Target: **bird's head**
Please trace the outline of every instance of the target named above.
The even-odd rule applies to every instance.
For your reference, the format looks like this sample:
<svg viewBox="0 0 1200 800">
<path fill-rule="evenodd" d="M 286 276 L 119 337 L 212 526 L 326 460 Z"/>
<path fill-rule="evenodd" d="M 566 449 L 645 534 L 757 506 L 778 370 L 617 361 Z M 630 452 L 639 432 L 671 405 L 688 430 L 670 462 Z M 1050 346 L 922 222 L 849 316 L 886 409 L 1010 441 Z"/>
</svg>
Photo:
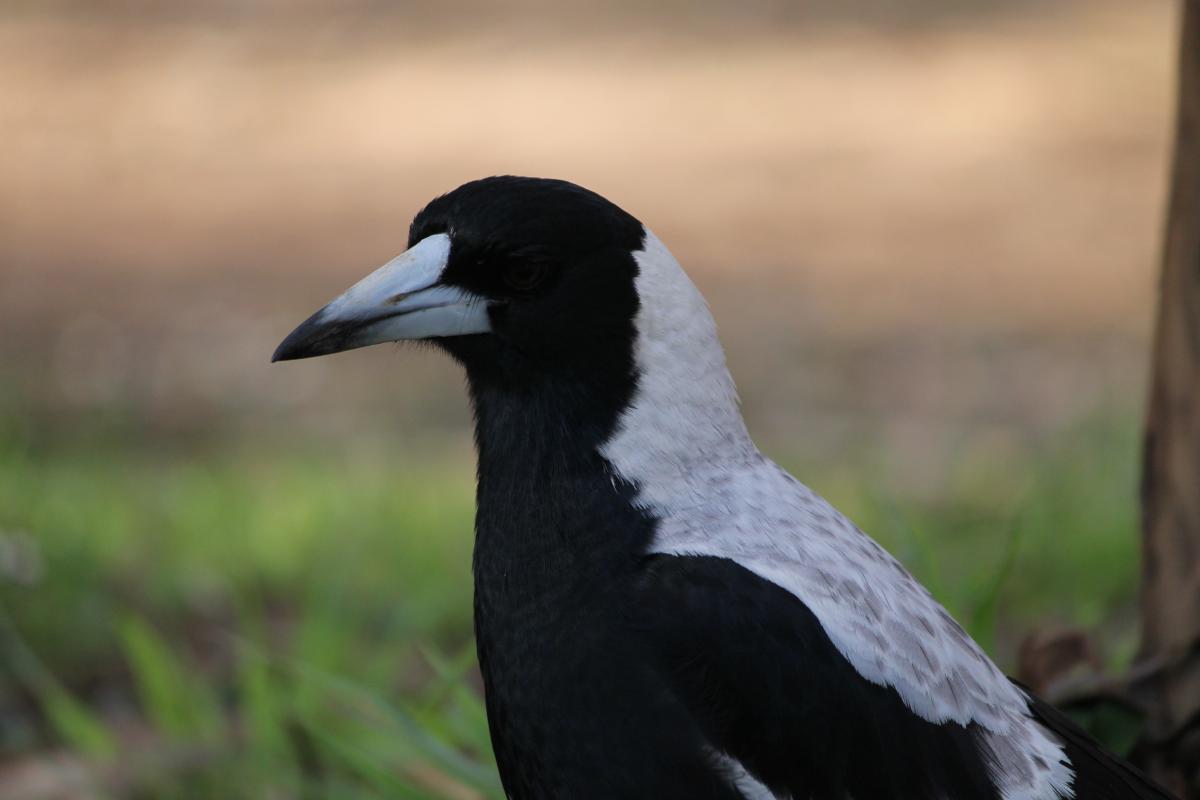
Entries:
<svg viewBox="0 0 1200 800">
<path fill-rule="evenodd" d="M 305 321 L 281 343 L 272 360 L 307 358 L 389 341 L 432 340 L 474 368 L 500 369 L 525 367 L 545 373 L 589 359 L 609 360 L 623 350 L 628 354 L 638 302 L 635 280 L 638 270 L 633 254 L 643 246 L 645 232 L 639 221 L 595 193 L 563 181 L 504 176 L 473 181 L 430 202 L 412 221 L 406 251 L 357 283 Z"/>
<path fill-rule="evenodd" d="M 714 325 L 703 298 L 668 251 L 637 219 L 593 192 L 564 181 L 504 176 L 470 182 L 430 202 L 412 221 L 407 250 L 345 291 L 294 330 L 277 348 L 273 361 L 306 358 L 389 341 L 424 340 L 442 347 L 465 365 L 476 400 L 489 392 L 529 399 L 540 388 L 556 395 L 545 402 L 520 402 L 519 409 L 539 408 L 543 420 L 550 409 L 563 409 L 592 431 L 585 438 L 595 445 L 609 438 L 619 425 L 647 451 L 656 440 L 678 448 L 703 436 L 740 434 L 744 430 Z M 683 464 L 678 453 L 667 460 Z"/>
</svg>

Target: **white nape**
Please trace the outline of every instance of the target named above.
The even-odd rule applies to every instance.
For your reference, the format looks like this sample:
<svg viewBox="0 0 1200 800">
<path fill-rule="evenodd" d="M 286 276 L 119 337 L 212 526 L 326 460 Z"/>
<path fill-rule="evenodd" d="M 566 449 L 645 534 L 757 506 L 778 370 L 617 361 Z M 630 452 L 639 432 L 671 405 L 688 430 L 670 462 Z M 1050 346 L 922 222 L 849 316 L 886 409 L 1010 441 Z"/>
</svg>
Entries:
<svg viewBox="0 0 1200 800">
<path fill-rule="evenodd" d="M 666 247 L 648 230 L 643 249 L 635 253 L 639 302 L 635 355 L 639 381 L 633 399 L 601 452 L 620 477 L 638 488 L 638 503 L 658 520 L 653 552 L 727 558 L 792 593 L 813 612 L 837 649 L 861 676 L 876 684 L 893 687 L 912 712 L 930 722 L 981 726 L 994 778 L 1006 800 L 1054 800 L 1071 797 L 1073 774 L 1060 744 L 1029 716 L 1027 700 L 904 567 L 819 496 L 760 454 L 746 430 L 713 320 L 704 299 Z"/>
</svg>

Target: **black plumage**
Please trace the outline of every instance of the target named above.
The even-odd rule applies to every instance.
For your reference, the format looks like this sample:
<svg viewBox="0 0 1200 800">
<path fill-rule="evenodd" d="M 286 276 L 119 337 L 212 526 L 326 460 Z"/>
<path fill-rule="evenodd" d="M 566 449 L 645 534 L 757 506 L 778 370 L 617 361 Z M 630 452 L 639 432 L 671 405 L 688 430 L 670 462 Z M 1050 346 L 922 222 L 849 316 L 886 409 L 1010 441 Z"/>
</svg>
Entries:
<svg viewBox="0 0 1200 800">
<path fill-rule="evenodd" d="M 876 799 L 1019 800 L 1164 798 L 1168 796 L 1048 706 L 1009 684 L 903 568 L 820 500 L 757 453 L 745 433 L 707 310 L 674 261 L 636 219 L 592 192 L 562 181 L 504 177 L 473 182 L 431 202 L 411 223 L 409 250 L 312 316 L 282 343 L 275 359 L 301 358 L 398 338 L 433 340 L 466 367 L 479 461 L 474 565 L 476 634 L 492 738 L 504 787 L 513 800 L 652 798 L 659 800 Z"/>
</svg>

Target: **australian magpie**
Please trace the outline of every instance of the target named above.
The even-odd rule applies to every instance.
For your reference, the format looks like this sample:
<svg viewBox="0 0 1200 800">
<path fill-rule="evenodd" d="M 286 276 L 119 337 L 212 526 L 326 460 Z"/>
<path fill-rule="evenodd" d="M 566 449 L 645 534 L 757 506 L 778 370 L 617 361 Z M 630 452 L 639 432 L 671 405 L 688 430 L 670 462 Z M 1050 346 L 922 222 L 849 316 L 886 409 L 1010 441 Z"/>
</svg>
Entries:
<svg viewBox="0 0 1200 800">
<path fill-rule="evenodd" d="M 503 786 L 511 800 L 888 800 L 1034 800 L 1169 797 L 1130 766 L 1104 750 L 1058 712 L 1009 680 L 902 565 L 828 503 L 760 453 L 748 435 L 712 317 L 703 298 L 662 242 L 634 217 L 591 191 L 564 181 L 504 176 L 474 181 L 431 201 L 410 224 L 408 249 L 311 316 L 282 342 L 272 360 L 307 358 L 387 341 L 428 339 L 463 364 L 468 380 L 479 457 L 474 561 L 476 634 L 490 729 Z"/>
</svg>

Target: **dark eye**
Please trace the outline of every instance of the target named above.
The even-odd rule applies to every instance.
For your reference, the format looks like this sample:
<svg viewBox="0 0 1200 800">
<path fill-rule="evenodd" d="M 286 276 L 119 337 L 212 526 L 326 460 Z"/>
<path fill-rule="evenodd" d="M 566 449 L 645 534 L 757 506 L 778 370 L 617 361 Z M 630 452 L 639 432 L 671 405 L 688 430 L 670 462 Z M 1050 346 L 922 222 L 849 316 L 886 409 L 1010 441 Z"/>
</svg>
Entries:
<svg viewBox="0 0 1200 800">
<path fill-rule="evenodd" d="M 547 268 L 543 265 L 533 262 L 520 262 L 509 267 L 504 273 L 504 280 L 507 286 L 518 291 L 528 291 L 539 285 L 544 279 L 548 273 Z"/>
</svg>

